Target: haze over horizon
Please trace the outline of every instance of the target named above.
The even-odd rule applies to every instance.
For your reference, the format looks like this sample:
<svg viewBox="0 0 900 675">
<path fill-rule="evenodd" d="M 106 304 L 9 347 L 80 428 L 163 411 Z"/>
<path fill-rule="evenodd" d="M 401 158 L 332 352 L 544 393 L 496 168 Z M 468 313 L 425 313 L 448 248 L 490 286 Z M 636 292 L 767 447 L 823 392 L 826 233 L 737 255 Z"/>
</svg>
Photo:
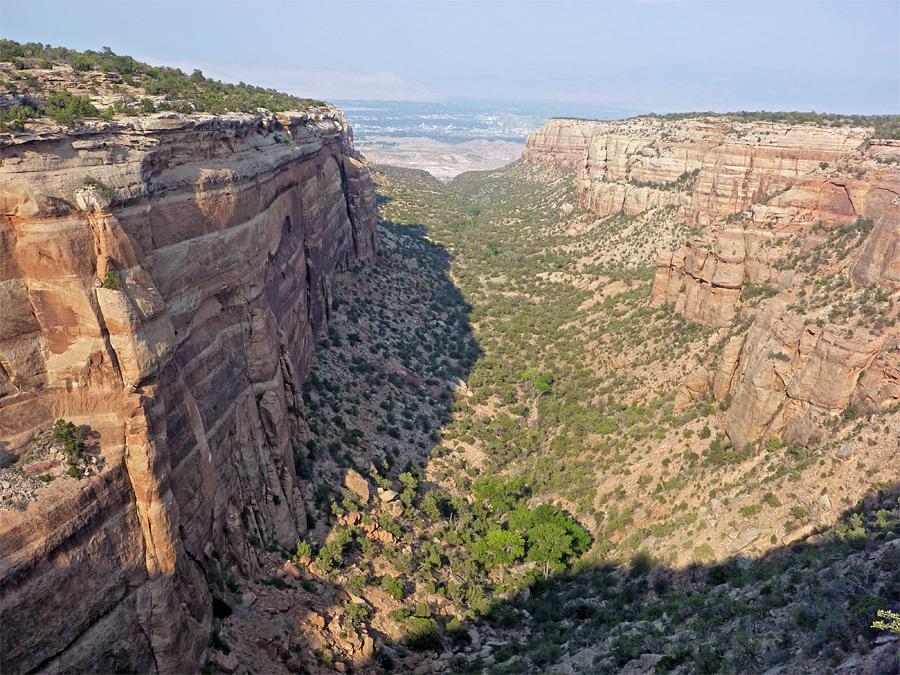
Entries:
<svg viewBox="0 0 900 675">
<path fill-rule="evenodd" d="M 100 51 L 104 46 L 156 65 L 168 65 L 226 81 L 241 81 L 320 99 L 435 101 L 451 98 L 485 98 L 559 103 L 562 116 L 567 105 L 590 106 L 624 114 L 689 111 L 790 110 L 868 114 L 900 113 L 900 3 L 893 0 L 713 3 L 687 0 L 588 2 L 267 2 L 73 2 L 6 0 L 0 8 L 0 32 L 4 38 Z"/>
</svg>

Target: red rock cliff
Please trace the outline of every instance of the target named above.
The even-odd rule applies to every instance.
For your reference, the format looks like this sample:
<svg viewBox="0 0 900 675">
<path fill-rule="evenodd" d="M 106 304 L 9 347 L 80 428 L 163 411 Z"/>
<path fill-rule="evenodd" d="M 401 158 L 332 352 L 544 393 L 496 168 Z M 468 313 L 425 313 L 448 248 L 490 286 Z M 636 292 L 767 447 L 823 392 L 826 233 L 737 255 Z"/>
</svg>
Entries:
<svg viewBox="0 0 900 675">
<path fill-rule="evenodd" d="M 615 122 L 578 122 L 578 137 L 583 154 L 575 180 L 582 204 L 602 217 L 622 211 L 627 215 L 668 210 L 687 224 L 708 226 L 674 251 L 660 250 L 651 297 L 652 307 L 669 307 L 689 320 L 721 329 L 723 346 L 712 390 L 716 401 L 730 403 L 721 426 L 737 447 L 774 435 L 802 444 L 827 433 L 827 422 L 856 402 L 868 410 L 884 409 L 900 402 L 900 378 L 895 348 L 900 338 L 894 306 L 900 286 L 900 145 L 894 140 L 869 140 L 871 129 L 735 121 L 720 117 L 673 121 L 647 117 Z M 531 138 L 524 159 L 573 166 L 573 132 L 564 120 L 551 120 Z M 703 392 L 707 378 L 706 370 L 687 376 L 684 387 Z M 726 329 L 745 318 L 750 326 L 726 341 Z"/>
<path fill-rule="evenodd" d="M 559 166 L 566 170 L 579 169 L 583 166 L 586 151 L 596 130 L 597 121 L 555 118 L 546 121 L 544 127 L 529 135 L 526 144 L 526 149 L 523 153 L 523 158 L 528 161 Z"/>
<path fill-rule="evenodd" d="M 680 217 L 693 224 L 705 224 L 743 209 L 816 169 L 821 162 L 832 162 L 860 146 L 872 132 L 864 128 L 831 128 L 763 122 L 743 122 L 721 117 L 670 120 L 650 116 L 619 121 L 548 120 L 542 129 L 530 135 L 524 157 L 528 161 L 552 162 L 567 168 L 577 168 L 576 186 L 582 205 L 603 216 L 621 211 L 630 216 L 654 207 L 677 206 Z"/>
<path fill-rule="evenodd" d="M 2 623 L 7 634 L 2 654 L 2 671 L 194 672 L 207 645 L 211 624 L 210 581 L 224 574 L 226 561 L 249 573 L 255 564 L 255 546 L 277 542 L 291 548 L 307 527 L 289 440 L 302 404 L 300 390 L 317 334 L 328 321 L 334 275 L 376 256 L 374 194 L 367 171 L 354 157 L 341 113 L 327 109 L 307 114 L 199 116 L 160 116 L 86 128 L 73 135 L 5 138 L 0 169 L 0 460 L 8 466 L 28 448 L 31 437 L 61 417 L 87 428 L 89 450 L 103 459 L 83 480 L 56 479 L 23 511 L 0 511 Z M 101 287 L 109 271 L 120 281 L 120 289 Z"/>
</svg>

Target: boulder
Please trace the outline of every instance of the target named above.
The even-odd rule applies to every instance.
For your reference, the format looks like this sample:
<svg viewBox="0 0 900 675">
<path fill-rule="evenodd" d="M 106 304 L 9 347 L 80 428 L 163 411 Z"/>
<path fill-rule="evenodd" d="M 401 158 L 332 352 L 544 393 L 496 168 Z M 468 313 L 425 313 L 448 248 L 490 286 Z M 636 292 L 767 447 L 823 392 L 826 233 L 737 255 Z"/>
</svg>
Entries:
<svg viewBox="0 0 900 675">
<path fill-rule="evenodd" d="M 841 446 L 836 453 L 836 456 L 841 459 L 848 459 L 852 458 L 856 448 L 854 443 L 846 443 Z"/>
<path fill-rule="evenodd" d="M 752 527 L 747 527 L 739 532 L 732 543 L 725 548 L 728 553 L 735 553 L 745 548 L 751 544 L 765 533 L 760 529 Z"/>
<path fill-rule="evenodd" d="M 234 653 L 224 654 L 216 650 L 209 662 L 218 669 L 227 673 L 232 673 L 238 668 L 239 663 Z"/>
<path fill-rule="evenodd" d="M 345 476 L 344 483 L 347 488 L 359 497 L 362 502 L 367 503 L 370 495 L 369 485 L 366 479 L 353 469 L 348 469 Z"/>
<path fill-rule="evenodd" d="M 389 503 L 394 500 L 397 496 L 397 492 L 390 490 L 385 490 L 379 487 L 378 493 L 379 499 L 384 503 Z"/>
<path fill-rule="evenodd" d="M 325 619 L 320 615 L 314 611 L 308 610 L 304 616 L 304 620 L 309 623 L 320 628 L 324 628 L 326 624 Z"/>
</svg>

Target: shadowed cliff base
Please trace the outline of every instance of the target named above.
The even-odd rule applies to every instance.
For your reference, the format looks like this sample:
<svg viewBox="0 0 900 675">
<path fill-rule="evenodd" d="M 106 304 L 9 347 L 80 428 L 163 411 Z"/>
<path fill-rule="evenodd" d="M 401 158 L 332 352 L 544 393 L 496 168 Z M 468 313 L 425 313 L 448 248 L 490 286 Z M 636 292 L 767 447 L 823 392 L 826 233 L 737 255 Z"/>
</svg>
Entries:
<svg viewBox="0 0 900 675">
<path fill-rule="evenodd" d="M 855 508 L 843 512 L 835 525 L 785 548 L 775 548 L 761 558 L 734 557 L 717 564 L 699 562 L 678 570 L 662 564 L 641 550 L 628 561 L 597 562 L 588 557 L 578 562 L 570 574 L 535 581 L 523 594 L 495 604 L 484 620 L 501 644 L 491 650 L 489 663 L 480 655 L 474 664 L 457 661 L 461 673 L 485 666 L 489 672 L 525 673 L 546 670 L 557 672 L 648 672 L 667 673 L 820 672 L 831 668 L 854 673 L 899 673 L 897 638 L 871 627 L 879 609 L 896 610 L 900 604 L 900 511 L 896 486 L 887 491 L 868 493 Z"/>
<path fill-rule="evenodd" d="M 424 228 L 382 222 L 379 234 L 382 249 L 375 266 L 342 276 L 335 287 L 329 331 L 319 340 L 309 375 L 303 385 L 304 412 L 294 411 L 303 427 L 294 440 L 294 469 L 303 483 L 310 530 L 301 546 L 288 552 L 276 545 L 258 553 L 262 567 L 252 583 L 235 572 L 219 579 L 223 599 L 237 611 L 224 620 L 212 644 L 232 644 L 244 667 L 266 671 L 265 654 L 258 651 L 257 643 L 298 625 L 306 628 L 301 658 L 308 648 L 328 662 L 324 651 L 331 642 L 321 634 L 332 617 L 355 604 L 347 613 L 368 626 L 365 632 L 339 631 L 360 656 L 372 656 L 375 643 L 392 642 L 400 637 L 385 612 L 376 616 L 371 607 L 382 600 L 397 608 L 396 594 L 404 595 L 415 560 L 399 524 L 419 490 L 431 484 L 426 469 L 430 457 L 441 454 L 439 430 L 448 423 L 455 396 L 465 397 L 469 367 L 481 354 L 470 334 L 467 315 L 471 311 L 448 276 L 450 259 L 445 249 L 425 239 Z M 366 575 L 392 568 L 396 582 L 380 584 L 376 597 L 357 603 Z M 236 603 L 229 590 L 251 591 L 256 596 L 248 610 Z M 285 564 L 283 555 L 294 554 L 294 563 Z M 274 651 L 290 656 L 284 643 Z M 296 592 L 280 593 L 288 582 Z M 266 624 L 272 632 L 259 631 Z"/>
</svg>

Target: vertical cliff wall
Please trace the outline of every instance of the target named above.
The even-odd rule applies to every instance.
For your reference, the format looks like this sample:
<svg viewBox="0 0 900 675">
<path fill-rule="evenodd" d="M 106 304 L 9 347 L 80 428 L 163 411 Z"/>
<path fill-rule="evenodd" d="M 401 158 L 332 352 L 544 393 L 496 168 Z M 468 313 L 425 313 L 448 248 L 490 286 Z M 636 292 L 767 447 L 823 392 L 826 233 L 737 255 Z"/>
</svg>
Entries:
<svg viewBox="0 0 900 675">
<path fill-rule="evenodd" d="M 895 304 L 900 287 L 900 142 L 871 138 L 872 129 L 737 121 L 722 116 L 675 120 L 647 117 L 613 122 L 551 120 L 530 138 L 524 160 L 578 168 L 575 180 L 581 203 L 600 218 L 621 212 L 628 216 L 656 212 L 704 229 L 675 249 L 659 251 L 650 305 L 669 308 L 690 321 L 721 329 L 723 348 L 714 378 L 701 369 L 686 376 L 686 387 L 702 395 L 711 383 L 714 399 L 728 406 L 721 425 L 738 448 L 773 434 L 801 444 L 827 434 L 827 422 L 857 403 L 865 410 L 883 410 L 900 403 L 900 385 L 895 348 L 900 341 Z M 740 334 L 726 336 L 730 326 Z M 581 148 L 580 162 L 572 159 Z M 750 328 L 737 326 L 745 319 Z"/>
<path fill-rule="evenodd" d="M 528 136 L 523 157 L 526 161 L 559 166 L 565 170 L 581 169 L 584 165 L 585 154 L 600 123 L 588 120 L 556 118 L 547 120 L 543 127 Z"/>
<path fill-rule="evenodd" d="M 577 168 L 576 186 L 581 204 L 601 217 L 622 211 L 626 215 L 634 215 L 651 208 L 677 206 L 678 216 L 692 224 L 705 224 L 740 210 L 793 183 L 806 174 L 853 151 L 871 135 L 871 130 L 851 127 L 821 128 L 815 126 L 732 120 L 726 117 L 717 117 L 670 120 L 653 116 L 618 121 L 548 120 L 542 129 L 530 135 L 523 158 L 528 161 L 557 164 L 568 169 Z"/>
<path fill-rule="evenodd" d="M 295 472 L 291 439 L 302 404 L 300 390 L 316 336 L 329 319 L 334 276 L 376 256 L 374 193 L 366 170 L 353 156 L 348 129 L 340 113 L 328 108 L 311 113 L 209 116 L 164 115 L 84 128 L 75 134 L 4 139 L 0 178 L 0 458 L 3 466 L 26 466 L 22 481 L 39 469 L 52 479 L 16 510 L 0 511 L 2 625 L 17 638 L 4 640 L 3 671 L 193 672 L 207 645 L 212 620 L 209 583 L 225 575 L 230 564 L 250 573 L 258 548 L 275 542 L 291 548 L 307 526 Z M 62 462 L 27 463 L 37 438 L 59 417 L 84 427 L 91 459 L 82 479 L 65 477 Z"/>
</svg>

